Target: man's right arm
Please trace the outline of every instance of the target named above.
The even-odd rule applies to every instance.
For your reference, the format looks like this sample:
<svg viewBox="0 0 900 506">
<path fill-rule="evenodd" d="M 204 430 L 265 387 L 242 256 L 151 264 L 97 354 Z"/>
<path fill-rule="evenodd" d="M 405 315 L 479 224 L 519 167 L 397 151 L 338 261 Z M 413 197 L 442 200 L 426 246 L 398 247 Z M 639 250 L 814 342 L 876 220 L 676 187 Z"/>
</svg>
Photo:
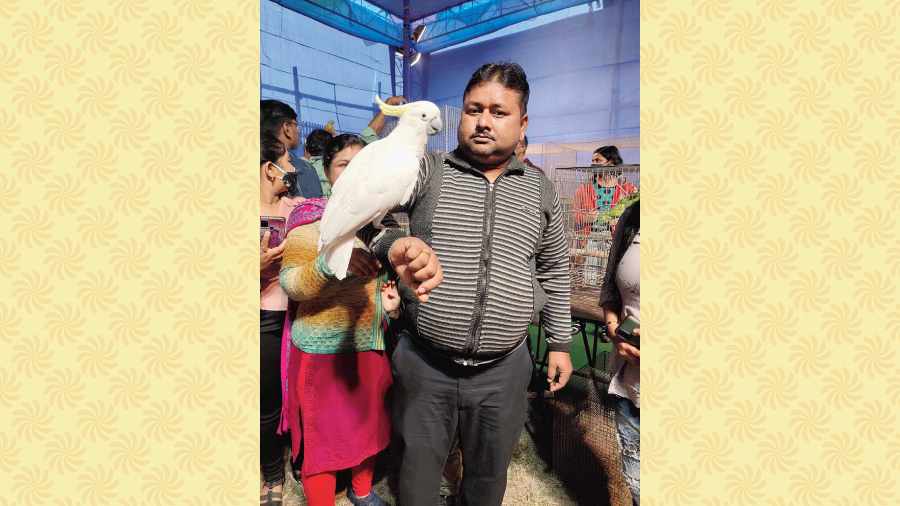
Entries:
<svg viewBox="0 0 900 506">
<path fill-rule="evenodd" d="M 389 265 L 388 254 L 393 243 L 397 240 L 407 236 L 393 217 L 389 213 L 382 221 L 383 229 L 377 229 L 369 223 L 357 233 L 357 237 L 368 247 L 383 265 Z M 427 180 L 430 172 L 429 163 L 430 154 L 426 154 L 420 162 L 420 166 L 415 188 L 407 203 L 392 210 L 396 212 L 409 212 L 424 193 L 427 187 Z"/>
<path fill-rule="evenodd" d="M 383 265 L 390 268 L 406 286 L 413 290 L 421 303 L 427 302 L 431 291 L 443 281 L 443 272 L 440 262 L 432 248 L 422 240 L 416 237 L 410 237 L 402 231 L 393 219 L 386 216 L 382 223 L 384 228 L 380 230 L 373 227 L 369 224 L 357 233 Z M 396 209 L 411 212 L 417 201 L 426 192 L 429 173 L 429 161 L 439 157 L 429 154 L 422 160 L 416 185 L 408 203 Z"/>
<path fill-rule="evenodd" d="M 419 238 L 407 236 L 399 227 L 386 227 L 382 230 L 375 229 L 370 225 L 360 232 L 360 237 L 364 237 L 373 231 L 377 232 L 372 240 L 367 243 L 373 253 L 383 265 L 395 274 L 405 286 L 414 291 L 420 302 L 427 302 L 430 291 L 437 287 L 443 280 L 443 272 L 440 262 L 432 248 Z M 382 224 L 388 221 L 396 223 L 393 218 L 386 217 Z"/>
<path fill-rule="evenodd" d="M 381 222 L 383 229 L 376 229 L 371 223 L 368 224 L 357 233 L 357 237 L 370 249 L 375 257 L 385 266 L 390 266 L 389 257 L 389 252 L 391 247 L 397 240 L 407 236 L 407 235 L 400 227 L 398 222 L 389 214 Z"/>
</svg>

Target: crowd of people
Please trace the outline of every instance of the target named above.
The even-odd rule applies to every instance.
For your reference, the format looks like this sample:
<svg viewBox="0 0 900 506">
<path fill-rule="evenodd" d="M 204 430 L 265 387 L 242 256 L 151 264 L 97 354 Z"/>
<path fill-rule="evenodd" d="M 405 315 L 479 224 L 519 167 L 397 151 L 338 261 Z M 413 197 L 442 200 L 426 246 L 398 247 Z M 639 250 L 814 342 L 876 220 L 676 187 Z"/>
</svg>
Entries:
<svg viewBox="0 0 900 506">
<path fill-rule="evenodd" d="M 333 185 L 356 154 L 381 134 L 386 121 L 380 112 L 359 136 L 318 129 L 307 136 L 302 159 L 290 155 L 301 144 L 296 112 L 283 102 L 261 101 L 260 214 L 284 226 L 274 244 L 271 230 L 261 228 L 260 247 L 260 401 L 261 505 L 283 503 L 285 435 L 289 435 L 292 464 L 310 506 L 335 504 L 336 472 L 350 468 L 352 479 L 346 495 L 353 505 L 386 505 L 372 487 L 377 456 L 393 442 L 398 456 L 397 495 L 403 505 L 465 504 L 500 505 L 506 489 L 507 468 L 525 422 L 527 391 L 534 371 L 527 345 L 528 327 L 540 311 L 548 347 L 547 388 L 554 392 L 564 387 L 572 374 L 569 253 L 559 195 L 543 172 L 526 159 L 529 87 L 524 71 L 513 63 L 490 63 L 477 69 L 464 90 L 457 149 L 448 153 L 426 153 L 411 199 L 396 211 L 409 215 L 408 233 L 388 215 L 379 229 L 370 225 L 359 232 L 346 279 L 339 280 L 317 252 L 319 224 Z M 639 208 L 634 204 L 623 217 L 617 230 L 600 301 L 621 362 L 609 391 L 620 399 L 617 417 L 628 485 L 639 504 L 639 349 L 615 337 L 620 320 L 639 317 Z M 392 97 L 386 103 L 403 107 L 403 97 Z"/>
</svg>

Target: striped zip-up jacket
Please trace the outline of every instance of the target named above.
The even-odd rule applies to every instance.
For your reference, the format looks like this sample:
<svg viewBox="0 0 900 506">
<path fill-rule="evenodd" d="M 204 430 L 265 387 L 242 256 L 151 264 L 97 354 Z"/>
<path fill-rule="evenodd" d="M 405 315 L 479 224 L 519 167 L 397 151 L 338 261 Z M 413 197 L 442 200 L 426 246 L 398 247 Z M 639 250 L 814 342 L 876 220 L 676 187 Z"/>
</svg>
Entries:
<svg viewBox="0 0 900 506">
<path fill-rule="evenodd" d="M 504 356 L 523 342 L 534 310 L 536 283 L 544 290 L 547 299 L 542 311 L 549 350 L 568 351 L 571 341 L 570 285 L 568 251 L 558 193 L 544 174 L 512 157 L 504 173 L 493 183 L 456 153 L 427 153 L 422 164 L 417 184 L 409 203 L 399 210 L 409 213 L 411 235 L 421 239 L 433 248 L 442 265 L 444 277 L 442 284 L 430 293 L 428 303 L 409 300 L 405 310 L 410 329 L 431 348 L 465 364 L 477 364 Z M 379 231 L 371 227 L 360 234 L 386 266 L 389 248 L 404 233 L 395 227 Z"/>
</svg>

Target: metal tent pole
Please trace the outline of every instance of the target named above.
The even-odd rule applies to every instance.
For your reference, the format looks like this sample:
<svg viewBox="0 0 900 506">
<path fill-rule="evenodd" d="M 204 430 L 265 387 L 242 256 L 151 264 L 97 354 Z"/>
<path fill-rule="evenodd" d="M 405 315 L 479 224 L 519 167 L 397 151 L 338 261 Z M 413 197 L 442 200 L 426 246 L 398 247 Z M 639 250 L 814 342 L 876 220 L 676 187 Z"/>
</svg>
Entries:
<svg viewBox="0 0 900 506">
<path fill-rule="evenodd" d="M 410 91 L 411 93 L 410 72 L 410 68 L 409 57 L 411 52 L 411 48 L 410 44 L 411 36 L 410 0 L 403 0 L 403 31 L 402 35 L 403 39 L 403 96 L 409 101 L 411 100 Z"/>
<path fill-rule="evenodd" d="M 396 77 L 395 54 L 395 46 L 388 46 L 389 58 L 390 73 L 391 83 L 391 96 L 397 96 Z"/>
</svg>

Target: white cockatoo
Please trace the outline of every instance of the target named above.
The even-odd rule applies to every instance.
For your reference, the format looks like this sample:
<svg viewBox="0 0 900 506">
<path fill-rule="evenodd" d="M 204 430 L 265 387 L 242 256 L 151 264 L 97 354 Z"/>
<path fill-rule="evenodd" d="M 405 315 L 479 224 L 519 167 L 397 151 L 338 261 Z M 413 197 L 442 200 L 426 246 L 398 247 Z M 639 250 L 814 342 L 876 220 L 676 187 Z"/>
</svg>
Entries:
<svg viewBox="0 0 900 506">
<path fill-rule="evenodd" d="M 397 125 L 389 135 L 367 145 L 351 160 L 334 185 L 320 224 L 319 250 L 330 269 L 338 279 L 345 279 L 357 231 L 369 223 L 379 228 L 385 215 L 398 206 L 408 202 L 416 184 L 421 160 L 424 155 L 428 136 L 439 132 L 443 127 L 439 108 L 429 101 L 418 101 L 396 106 L 387 104 L 376 96 L 376 102 L 384 115 L 399 117 Z"/>
</svg>

